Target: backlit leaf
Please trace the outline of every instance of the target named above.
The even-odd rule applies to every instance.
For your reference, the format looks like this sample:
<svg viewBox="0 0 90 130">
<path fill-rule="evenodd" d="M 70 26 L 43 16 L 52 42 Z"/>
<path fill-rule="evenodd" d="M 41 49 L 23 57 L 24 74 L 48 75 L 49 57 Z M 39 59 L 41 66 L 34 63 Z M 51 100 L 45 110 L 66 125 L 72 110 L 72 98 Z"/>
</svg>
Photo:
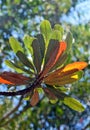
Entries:
<svg viewBox="0 0 90 130">
<path fill-rule="evenodd" d="M 30 103 L 33 107 L 34 106 L 39 102 L 39 94 L 37 90 L 34 90 L 34 93 L 31 99 Z"/>
<path fill-rule="evenodd" d="M 44 37 L 46 46 L 48 46 L 48 43 L 50 39 L 52 29 L 51 26 L 50 22 L 47 20 L 45 20 L 41 22 L 40 26 L 40 30 Z"/>
<path fill-rule="evenodd" d="M 32 46 L 32 43 L 35 38 L 31 37 L 28 35 L 26 35 L 23 40 L 24 40 L 24 43 L 27 49 L 29 50 L 30 54 L 33 54 L 33 50 L 31 44 Z"/>
<path fill-rule="evenodd" d="M 20 73 L 23 73 L 24 71 L 12 62 L 8 60 L 5 60 L 5 64 L 16 71 Z"/>
<path fill-rule="evenodd" d="M 51 37 L 51 39 L 55 39 L 56 40 L 61 41 L 62 37 L 61 39 L 61 32 L 57 30 L 52 30 Z"/>
<path fill-rule="evenodd" d="M 17 53 L 19 51 L 24 52 L 24 50 L 20 44 L 14 37 L 10 37 L 9 40 L 10 45 L 14 52 L 15 53 Z"/>
<path fill-rule="evenodd" d="M 73 71 L 76 72 L 76 71 L 84 69 L 88 64 L 87 63 L 82 61 L 83 62 L 77 62 L 71 63 L 65 66 L 63 70 L 63 72 Z"/>
<path fill-rule="evenodd" d="M 26 69 L 21 66 L 18 65 L 11 61 L 7 60 L 5 60 L 5 64 L 11 68 L 15 70 L 14 71 L 18 72 L 19 73 L 25 73 L 25 72 L 29 74 L 33 74 L 32 73 L 31 71 Z"/>
<path fill-rule="evenodd" d="M 57 98 L 55 99 L 51 100 L 53 99 L 49 100 L 51 104 L 55 104 L 58 100 Z"/>
<path fill-rule="evenodd" d="M 14 72 L 4 72 L 0 74 L 0 83 L 5 84 L 15 85 L 19 85 L 28 84 L 30 82 L 30 78 L 22 75 L 23 74 L 12 73 Z"/>
<path fill-rule="evenodd" d="M 61 36 L 61 40 L 62 39 L 64 32 L 64 31 L 61 25 L 59 24 L 55 24 L 54 29 L 55 30 L 61 31 L 60 32 Z"/>
<path fill-rule="evenodd" d="M 53 77 L 53 79 L 57 77 L 61 77 L 60 78 L 63 76 L 68 75 L 83 69 L 87 66 L 87 63 L 85 62 L 73 62 L 75 63 L 71 63 L 67 65 L 66 66 L 59 69 L 58 69 L 52 73 L 49 74 L 47 78 L 46 76 L 46 80 L 48 77 L 48 80 L 52 79 Z"/>
<path fill-rule="evenodd" d="M 67 44 L 67 50 L 66 50 L 68 53 L 71 48 L 73 39 L 71 32 L 68 32 L 68 33 L 65 40 Z"/>
<path fill-rule="evenodd" d="M 79 101 L 71 97 L 65 97 L 64 100 L 64 104 L 68 106 L 74 110 L 80 112 L 84 111 L 85 108 L 84 107 Z"/>
</svg>

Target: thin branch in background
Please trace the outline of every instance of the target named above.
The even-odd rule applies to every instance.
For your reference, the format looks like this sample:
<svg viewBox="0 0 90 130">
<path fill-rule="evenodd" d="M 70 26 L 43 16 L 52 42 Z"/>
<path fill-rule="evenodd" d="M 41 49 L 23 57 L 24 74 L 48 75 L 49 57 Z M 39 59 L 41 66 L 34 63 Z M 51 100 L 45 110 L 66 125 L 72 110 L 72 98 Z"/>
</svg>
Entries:
<svg viewBox="0 0 90 130">
<path fill-rule="evenodd" d="M 0 122 L 4 121 L 6 119 L 14 113 L 15 113 L 20 106 L 22 102 L 23 96 L 21 96 L 17 105 L 9 112 L 4 115 L 0 120 Z"/>
<path fill-rule="evenodd" d="M 90 127 L 90 121 L 89 123 L 81 130 L 85 130 Z"/>
<path fill-rule="evenodd" d="M 14 119 L 19 117 L 19 116 L 25 112 L 30 108 L 32 107 L 31 104 L 29 104 L 25 106 L 22 111 L 19 112 L 19 114 L 15 113 L 12 118 L 8 119 L 9 120 L 4 123 L 0 125 L 0 127 L 2 127 L 8 125 L 8 123 L 11 123 Z M 40 100 L 42 101 L 44 99 L 44 95 Z"/>
<path fill-rule="evenodd" d="M 30 107 L 30 105 L 27 106 L 26 105 L 22 111 L 21 110 L 19 114 L 15 114 L 14 116 L 4 123 L 0 125 L 0 127 L 6 126 L 6 125 L 16 118 L 17 118 L 23 113 L 27 111 Z"/>
</svg>

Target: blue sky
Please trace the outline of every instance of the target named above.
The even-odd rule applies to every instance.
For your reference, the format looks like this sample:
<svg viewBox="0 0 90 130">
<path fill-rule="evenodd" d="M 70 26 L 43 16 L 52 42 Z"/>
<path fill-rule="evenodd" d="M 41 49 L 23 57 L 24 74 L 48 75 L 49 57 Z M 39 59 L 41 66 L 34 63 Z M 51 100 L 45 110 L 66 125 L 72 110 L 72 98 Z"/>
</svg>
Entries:
<svg viewBox="0 0 90 130">
<path fill-rule="evenodd" d="M 70 13 L 67 15 L 63 14 L 61 20 L 62 22 L 66 22 L 74 25 L 82 24 L 86 24 L 86 23 L 90 22 L 90 0 L 78 0 L 77 4 L 74 9 L 73 6 L 70 10 Z"/>
</svg>

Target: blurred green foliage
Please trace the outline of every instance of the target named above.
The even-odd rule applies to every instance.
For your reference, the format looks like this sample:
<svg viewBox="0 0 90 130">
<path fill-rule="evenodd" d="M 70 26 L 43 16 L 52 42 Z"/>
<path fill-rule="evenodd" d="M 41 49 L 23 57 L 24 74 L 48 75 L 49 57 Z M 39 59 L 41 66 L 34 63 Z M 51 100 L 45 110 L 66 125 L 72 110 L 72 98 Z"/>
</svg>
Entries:
<svg viewBox="0 0 90 130">
<path fill-rule="evenodd" d="M 70 30 L 72 33 L 74 38 L 73 41 L 74 41 L 72 46 L 71 55 L 70 61 L 85 61 L 89 63 L 88 67 L 85 71 L 83 78 L 79 82 L 75 83 L 72 84 L 72 88 L 70 85 L 70 92 L 68 91 L 73 97 L 77 97 L 88 106 L 90 99 L 89 95 L 90 93 L 90 49 L 89 51 L 90 45 L 90 23 L 83 25 L 74 26 L 66 23 L 62 23 L 61 22 L 60 19 L 63 13 L 67 14 L 70 10 L 70 8 L 75 6 L 77 2 L 76 1 L 66 0 L 16 0 L 10 1 L 12 0 L 0 0 L 0 64 L 0 69 L 2 72 L 5 68 L 5 66 L 3 63 L 4 60 L 9 59 L 13 59 L 15 55 L 12 55 L 12 52 L 8 45 L 9 41 L 8 40 L 11 35 L 15 36 L 20 41 L 25 34 L 34 35 L 36 35 L 38 30 L 39 24 L 43 19 L 48 19 L 52 24 L 53 27 L 55 23 L 60 23 L 62 24 L 66 31 Z M 54 105 L 50 103 L 46 97 L 44 97 L 41 101 L 36 107 L 30 109 L 30 105 L 29 101 L 21 99 L 21 102 L 19 95 L 18 97 L 10 98 L 12 97 L 7 98 L 2 96 L 0 98 L 0 118 L 1 116 L 0 123 L 0 130 L 11 130 L 15 128 L 17 130 L 30 129 L 30 130 L 46 128 L 46 129 L 50 129 L 50 127 L 56 128 L 59 129 L 60 125 L 63 124 L 73 124 L 74 121 L 75 123 L 75 118 L 77 119 L 84 115 L 86 111 L 82 113 L 77 113 L 74 111 L 68 108 L 64 105 L 62 105 L 62 102 L 58 102 Z M 4 85 L 0 85 L 1 86 L 0 90 L 1 92 L 1 88 L 6 88 L 8 87 Z M 12 110 L 16 105 L 16 109 Z M 18 105 L 18 101 L 20 105 Z"/>
</svg>

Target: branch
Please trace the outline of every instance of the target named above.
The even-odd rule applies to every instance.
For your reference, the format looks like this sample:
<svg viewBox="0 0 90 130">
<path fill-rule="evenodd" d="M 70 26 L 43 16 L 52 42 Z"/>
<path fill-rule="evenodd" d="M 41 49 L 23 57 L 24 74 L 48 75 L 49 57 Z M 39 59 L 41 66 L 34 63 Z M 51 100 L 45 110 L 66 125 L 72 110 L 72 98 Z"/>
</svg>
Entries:
<svg viewBox="0 0 90 130">
<path fill-rule="evenodd" d="M 90 128 L 90 121 L 89 123 L 81 130 L 86 130 L 89 126 Z"/>
<path fill-rule="evenodd" d="M 24 95 L 29 92 L 34 90 L 41 82 L 43 78 L 42 76 L 41 79 L 39 74 L 38 76 L 33 83 L 28 85 L 29 87 L 22 90 L 17 91 L 13 92 L 0 92 L 0 95 L 9 96 L 23 95 Z"/>
<path fill-rule="evenodd" d="M 0 125 L 0 127 L 2 127 L 6 125 L 12 121 L 14 119 L 18 117 L 28 109 L 30 108 L 30 105 L 29 105 L 25 107 L 24 108 L 22 111 L 21 110 L 19 114 L 16 114 L 11 118 L 3 124 Z"/>
<path fill-rule="evenodd" d="M 23 98 L 23 96 L 21 96 L 19 101 L 17 105 L 14 107 L 16 108 L 14 108 L 9 112 L 4 115 L 0 120 L 0 122 L 4 121 L 4 120 L 14 113 L 19 107 L 21 104 L 21 102 Z"/>
<path fill-rule="evenodd" d="M 31 86 L 22 90 L 17 91 L 13 92 L 0 92 L 0 95 L 8 96 L 12 96 L 23 95 L 27 93 L 28 92 L 32 91 L 35 87 L 36 86 L 31 85 Z"/>
<path fill-rule="evenodd" d="M 19 114 L 14 114 L 14 116 L 12 118 L 8 119 L 9 120 L 4 123 L 0 125 L 0 127 L 4 127 L 3 126 L 5 127 L 8 123 L 12 123 L 10 122 L 16 118 L 18 118 L 21 114 L 25 112 L 31 107 L 33 107 L 29 104 L 25 106 L 22 111 L 19 112 Z M 42 97 L 41 99 L 42 101 L 44 97 Z"/>
</svg>

